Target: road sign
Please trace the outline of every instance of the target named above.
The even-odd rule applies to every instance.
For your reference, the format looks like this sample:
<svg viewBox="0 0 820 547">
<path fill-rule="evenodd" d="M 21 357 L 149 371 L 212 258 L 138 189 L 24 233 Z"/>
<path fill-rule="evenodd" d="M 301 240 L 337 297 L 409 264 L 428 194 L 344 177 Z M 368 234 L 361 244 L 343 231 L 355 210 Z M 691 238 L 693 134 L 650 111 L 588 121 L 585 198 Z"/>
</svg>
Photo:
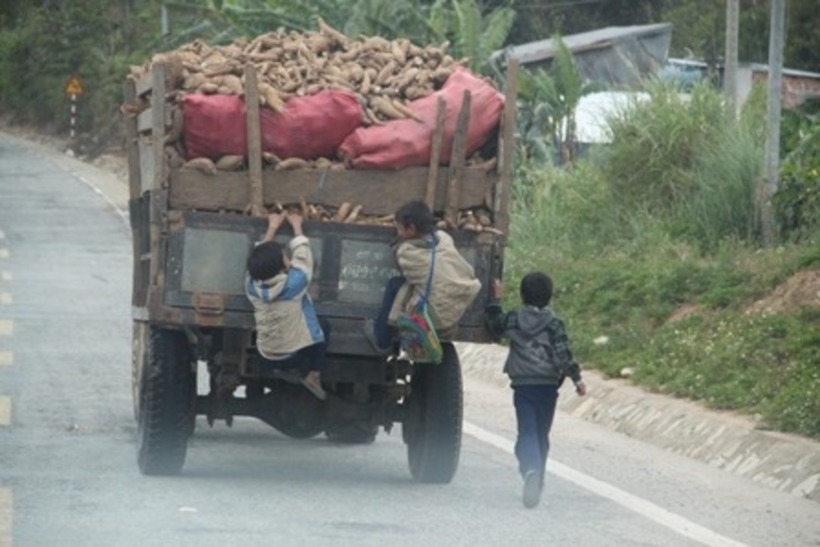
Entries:
<svg viewBox="0 0 820 547">
<path fill-rule="evenodd" d="M 69 79 L 66 85 L 64 90 L 65 94 L 74 95 L 78 95 L 83 93 L 84 91 L 82 83 L 79 77 L 73 74 Z"/>
</svg>

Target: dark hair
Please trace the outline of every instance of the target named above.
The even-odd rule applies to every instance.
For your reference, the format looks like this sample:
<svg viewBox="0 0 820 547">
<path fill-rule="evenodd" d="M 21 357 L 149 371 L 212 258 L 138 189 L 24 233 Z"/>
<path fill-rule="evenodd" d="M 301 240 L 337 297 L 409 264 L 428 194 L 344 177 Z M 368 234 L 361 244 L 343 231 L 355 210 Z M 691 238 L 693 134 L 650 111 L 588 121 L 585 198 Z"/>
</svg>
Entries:
<svg viewBox="0 0 820 547">
<path fill-rule="evenodd" d="M 435 231 L 436 220 L 426 203 L 421 200 L 412 200 L 402 205 L 395 213 L 395 220 L 399 223 L 406 227 L 412 225 L 420 235 L 430 234 Z"/>
<path fill-rule="evenodd" d="M 540 308 L 547 306 L 550 302 L 552 296 L 553 286 L 551 278 L 546 274 L 539 272 L 533 272 L 524 276 L 521 281 L 520 288 L 521 297 L 524 304 L 534 306 Z"/>
<path fill-rule="evenodd" d="M 255 246 L 248 257 L 247 264 L 247 269 L 252 279 L 259 281 L 269 279 L 275 276 L 284 269 L 284 248 L 282 244 L 274 241 L 268 241 Z"/>
</svg>

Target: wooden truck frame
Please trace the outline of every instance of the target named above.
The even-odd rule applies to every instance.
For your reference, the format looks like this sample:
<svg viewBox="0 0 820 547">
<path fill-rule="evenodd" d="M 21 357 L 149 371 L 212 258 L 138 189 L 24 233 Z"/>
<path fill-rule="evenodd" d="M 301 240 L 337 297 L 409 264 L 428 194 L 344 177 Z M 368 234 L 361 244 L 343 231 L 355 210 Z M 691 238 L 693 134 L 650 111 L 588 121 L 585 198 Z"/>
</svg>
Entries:
<svg viewBox="0 0 820 547">
<path fill-rule="evenodd" d="M 445 357 L 441 365 L 423 365 L 377 356 L 362 333 L 363 318 L 376 316 L 386 279 L 395 274 L 389 244 L 396 232 L 385 226 L 305 221 L 304 230 L 311 242 L 316 266 L 310 291 L 318 313 L 333 326 L 323 381 L 330 395 L 321 402 L 301 386 L 261 375 L 255 362 L 253 309 L 243 292 L 247 252 L 266 230 L 266 218 L 245 215 L 249 208 L 259 211 L 276 203 L 312 202 L 335 208 L 344 202 L 360 203 L 369 215 L 388 215 L 409 198 L 424 198 L 436 213 L 454 221 L 459 210 L 487 206 L 492 210 L 495 231 L 450 230 L 462 255 L 472 264 L 483 290 L 462 318 L 456 341 L 489 341 L 483 318 L 492 278 L 501 276 L 512 171 L 517 65 L 511 62 L 506 77 L 506 101 L 498 133 L 497 160 L 491 168 L 466 166 L 465 145 L 470 105 L 460 111 L 449 166 L 438 166 L 444 111 L 441 102 L 429 166 L 396 170 L 263 170 L 258 100 L 253 66 L 245 67 L 248 140 L 247 171 L 206 174 L 196 170 L 171 168 L 165 158 L 168 128 L 172 126 L 172 107 L 166 100 L 166 67 L 159 62 L 142 78 L 125 82 L 125 101 L 141 101 L 149 107 L 126 119 L 133 258 L 132 314 L 133 318 L 132 382 L 135 414 L 138 424 L 138 465 L 145 475 L 180 473 L 197 414 L 232 425 L 233 416 L 252 416 L 297 439 L 324 433 L 333 441 L 356 443 L 372 443 L 380 426 L 387 431 L 400 422 L 412 478 L 422 482 L 448 483 L 456 472 L 460 453 L 462 417 L 462 381 L 459 357 L 452 342 L 444 343 Z M 198 395 L 197 372 L 202 361 L 208 371 L 210 391 Z"/>
</svg>

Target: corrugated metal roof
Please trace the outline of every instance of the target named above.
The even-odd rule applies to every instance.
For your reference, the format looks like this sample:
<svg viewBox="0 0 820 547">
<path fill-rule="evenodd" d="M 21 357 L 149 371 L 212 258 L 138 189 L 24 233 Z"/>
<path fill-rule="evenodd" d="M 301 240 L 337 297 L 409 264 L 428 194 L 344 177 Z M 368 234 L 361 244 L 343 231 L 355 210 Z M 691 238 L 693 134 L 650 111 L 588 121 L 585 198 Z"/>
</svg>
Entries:
<svg viewBox="0 0 820 547">
<path fill-rule="evenodd" d="M 613 27 L 608 27 L 587 32 L 565 36 L 561 38 L 572 53 L 607 47 L 621 40 L 655 34 L 671 33 L 672 23 L 661 23 L 659 24 Z M 541 61 L 552 58 L 555 54 L 557 47 L 551 38 L 511 47 L 494 52 L 493 57 L 517 58 L 523 64 Z"/>
</svg>

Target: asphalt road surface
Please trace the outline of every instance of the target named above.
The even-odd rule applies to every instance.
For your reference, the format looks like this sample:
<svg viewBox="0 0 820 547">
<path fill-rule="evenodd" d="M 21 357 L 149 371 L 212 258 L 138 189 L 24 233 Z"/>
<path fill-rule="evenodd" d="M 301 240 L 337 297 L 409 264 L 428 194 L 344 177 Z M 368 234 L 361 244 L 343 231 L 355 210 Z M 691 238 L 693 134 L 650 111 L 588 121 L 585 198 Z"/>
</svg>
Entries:
<svg viewBox="0 0 820 547">
<path fill-rule="evenodd" d="M 212 429 L 200 417 L 181 476 L 170 478 L 144 477 L 137 471 L 130 385 L 130 335 L 131 245 L 125 216 L 103 197 L 75 161 L 0 133 L 0 546 L 53 546 L 446 545 L 588 545 L 592 546 L 779 545 L 820 545 L 820 505 L 780 493 L 564 415 L 556 417 L 549 475 L 542 504 L 532 511 L 523 508 L 513 455 L 514 422 L 509 392 L 466 378 L 465 434 L 459 471 L 451 485 L 418 485 L 410 479 L 400 432 L 380 433 L 374 445 L 338 446 L 323 439 L 293 440 L 252 419 L 236 419 L 232 428 L 218 422 Z"/>
</svg>

